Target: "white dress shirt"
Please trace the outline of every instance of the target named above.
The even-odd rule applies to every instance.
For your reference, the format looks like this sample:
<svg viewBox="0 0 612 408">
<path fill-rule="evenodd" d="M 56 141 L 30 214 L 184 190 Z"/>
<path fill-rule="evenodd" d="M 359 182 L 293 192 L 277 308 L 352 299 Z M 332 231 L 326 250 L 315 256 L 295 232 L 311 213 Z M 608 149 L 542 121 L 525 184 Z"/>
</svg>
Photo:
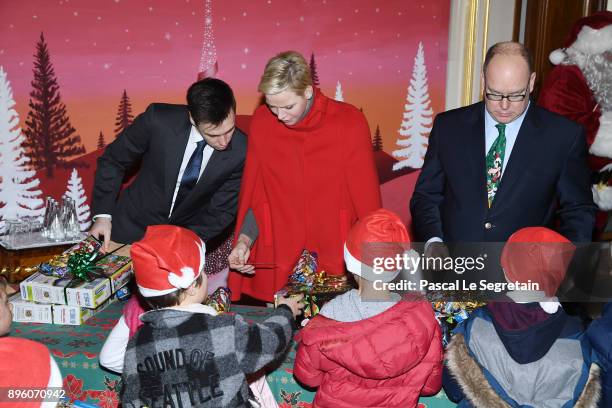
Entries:
<svg viewBox="0 0 612 408">
<path fill-rule="evenodd" d="M 204 140 L 196 127 L 192 125 L 189 137 L 177 179 L 173 195 L 170 211 L 167 217 L 170 217 L 172 213 L 179 188 L 180 188 L 181 180 L 186 167 L 193 153 L 196 149 L 198 142 Z M 203 151 L 203 156 L 198 181 L 209 161 L 214 150 L 210 145 L 206 144 Z"/>
<path fill-rule="evenodd" d="M 182 177 L 186 167 L 191 157 L 197 146 L 197 142 L 204 140 L 195 126 L 191 126 L 190 134 L 179 171 L 172 199 L 170 211 L 168 215 L 168 219 L 171 216 L 174 206 L 178 191 L 180 187 Z M 206 144 L 203 150 L 203 156 L 198 181 L 207 165 L 214 150 L 210 145 Z M 112 219 L 111 214 L 98 214 L 93 217 L 93 222 L 99 217 Z"/>
</svg>

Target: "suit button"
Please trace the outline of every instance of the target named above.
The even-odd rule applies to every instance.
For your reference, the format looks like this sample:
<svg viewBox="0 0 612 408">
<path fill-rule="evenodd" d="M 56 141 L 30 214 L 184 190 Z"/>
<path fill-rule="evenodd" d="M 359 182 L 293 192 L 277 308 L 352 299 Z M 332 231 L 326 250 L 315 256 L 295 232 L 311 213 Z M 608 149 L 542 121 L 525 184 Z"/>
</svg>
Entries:
<svg viewBox="0 0 612 408">
<path fill-rule="evenodd" d="M 492 224 L 490 222 L 486 222 L 484 226 L 487 230 L 492 228 Z"/>
</svg>

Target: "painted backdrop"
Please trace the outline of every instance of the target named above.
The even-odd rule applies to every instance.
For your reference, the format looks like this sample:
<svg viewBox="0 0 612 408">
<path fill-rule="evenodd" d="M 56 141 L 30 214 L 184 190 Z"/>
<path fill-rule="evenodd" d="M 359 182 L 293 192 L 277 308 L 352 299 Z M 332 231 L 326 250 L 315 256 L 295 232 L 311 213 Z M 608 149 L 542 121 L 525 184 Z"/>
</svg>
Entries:
<svg viewBox="0 0 612 408">
<path fill-rule="evenodd" d="M 65 193 L 80 201 L 80 218 L 85 229 L 90 215 L 87 207 L 96 159 L 102 147 L 151 102 L 183 103 L 187 87 L 197 78 L 198 72 L 212 73 L 230 83 L 236 92 L 239 114 L 250 115 L 260 100 L 256 88 L 267 58 L 290 48 L 302 52 L 311 63 L 315 80 L 326 94 L 361 108 L 369 121 L 386 205 L 407 218 L 407 194 L 421 165 L 433 116 L 443 109 L 446 71 L 450 1 L 446 0 L 237 0 L 229 1 L 195 0 L 23 0 L 0 2 L 0 219 L 41 214 L 42 198 L 49 193 L 58 198 Z M 43 117 L 57 123 L 46 130 Z M 42 148 L 55 143 L 55 150 Z"/>
</svg>

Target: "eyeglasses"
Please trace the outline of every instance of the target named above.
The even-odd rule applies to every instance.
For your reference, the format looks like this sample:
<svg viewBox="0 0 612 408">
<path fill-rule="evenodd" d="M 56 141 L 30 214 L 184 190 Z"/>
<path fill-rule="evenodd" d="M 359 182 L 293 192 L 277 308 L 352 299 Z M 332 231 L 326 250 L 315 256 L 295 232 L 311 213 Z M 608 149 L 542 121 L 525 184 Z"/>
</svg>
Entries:
<svg viewBox="0 0 612 408">
<path fill-rule="evenodd" d="M 501 100 L 506 99 L 510 102 L 520 102 L 524 100 L 528 94 L 528 87 L 527 87 L 522 94 L 516 94 L 508 95 L 493 93 L 485 93 L 486 98 L 491 101 L 503 101 Z"/>
</svg>

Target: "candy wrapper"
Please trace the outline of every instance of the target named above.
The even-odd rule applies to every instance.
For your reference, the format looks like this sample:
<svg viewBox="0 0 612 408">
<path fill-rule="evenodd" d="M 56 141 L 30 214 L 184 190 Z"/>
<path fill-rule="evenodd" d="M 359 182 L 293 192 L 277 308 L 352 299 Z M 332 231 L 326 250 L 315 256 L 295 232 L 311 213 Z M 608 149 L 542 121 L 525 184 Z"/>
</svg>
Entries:
<svg viewBox="0 0 612 408">
<path fill-rule="evenodd" d="M 440 325 L 442 333 L 442 343 L 445 348 L 450 342 L 452 330 L 460 323 L 468 318 L 471 313 L 477 308 L 487 304 L 476 295 L 472 294 L 468 300 L 464 293 L 444 292 L 429 292 L 427 296 L 434 310 L 434 314 Z"/>
<path fill-rule="evenodd" d="M 99 251 L 102 243 L 92 236 L 88 236 L 87 238 L 70 248 L 62 254 L 54 256 L 48 261 L 40 264 L 38 268 L 39 272 L 45 275 L 61 278 L 68 278 L 83 281 L 91 281 L 100 275 L 96 272 L 95 259 L 99 257 Z"/>
<path fill-rule="evenodd" d="M 224 287 L 219 287 L 210 295 L 209 295 L 205 304 L 214 308 L 218 313 L 222 313 L 230 311 L 231 301 L 231 289 Z"/>
<path fill-rule="evenodd" d="M 291 274 L 288 279 L 288 283 L 275 294 L 275 306 L 281 297 L 303 294 L 305 306 L 303 314 L 297 321 L 303 325 L 311 318 L 317 315 L 324 303 L 341 294 L 353 288 L 345 275 L 329 275 L 324 271 L 318 271 L 318 258 L 317 253 L 304 249 L 301 254 L 296 263 Z"/>
</svg>

